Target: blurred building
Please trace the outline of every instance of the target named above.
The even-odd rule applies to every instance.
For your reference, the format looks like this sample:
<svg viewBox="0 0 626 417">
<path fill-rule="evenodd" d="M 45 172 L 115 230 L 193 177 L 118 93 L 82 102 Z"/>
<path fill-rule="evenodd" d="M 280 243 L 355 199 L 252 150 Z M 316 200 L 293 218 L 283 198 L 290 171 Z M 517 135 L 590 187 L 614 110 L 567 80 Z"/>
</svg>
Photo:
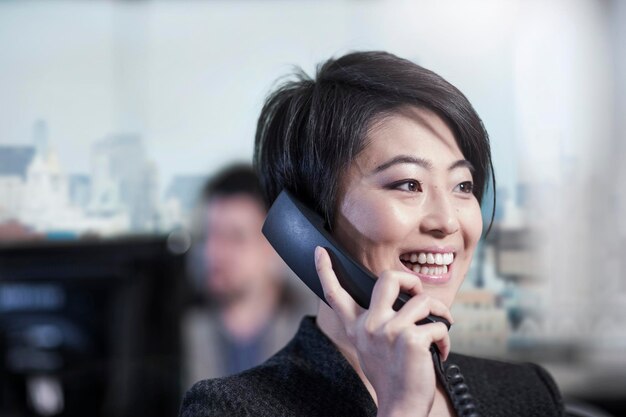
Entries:
<svg viewBox="0 0 626 417">
<path fill-rule="evenodd" d="M 88 175 L 80 174 L 70 174 L 68 178 L 69 184 L 69 199 L 71 204 L 76 207 L 80 208 L 85 211 L 88 207 L 91 197 L 91 179 Z"/>
<path fill-rule="evenodd" d="M 198 202 L 197 200 L 202 187 L 206 181 L 206 177 L 201 175 L 177 175 L 171 181 L 165 192 L 160 212 L 160 229 L 171 229 L 179 227 L 190 227 L 193 221 L 194 211 Z"/>
<path fill-rule="evenodd" d="M 67 177 L 59 162 L 56 152 L 48 146 L 48 131 L 46 123 L 38 119 L 33 126 L 32 145 L 28 146 L 0 146 L 0 221 L 14 220 L 28 225 L 37 230 L 54 230 L 63 225 L 67 216 L 69 207 Z"/>
<path fill-rule="evenodd" d="M 130 229 L 134 231 L 148 231 L 154 229 L 157 219 L 158 180 L 156 167 L 148 161 L 140 135 L 126 134 L 117 134 L 108 136 L 95 144 L 92 149 L 92 180 L 91 199 L 89 210 L 91 214 L 107 217 L 128 213 L 130 222 Z"/>
<path fill-rule="evenodd" d="M 56 152 L 45 147 L 36 147 L 37 151 L 27 170 L 25 191 L 28 197 L 22 201 L 22 217 L 25 223 L 32 225 L 39 230 L 53 230 L 63 226 L 69 206 L 68 189 L 68 182 L 67 177 L 59 162 Z"/>
<path fill-rule="evenodd" d="M 22 146 L 0 145 L 0 222 L 6 221 L 10 219 L 15 219 L 18 217 L 22 203 L 26 196 L 25 192 L 27 172 L 28 168 L 35 154 L 35 150 L 34 146 Z"/>
</svg>

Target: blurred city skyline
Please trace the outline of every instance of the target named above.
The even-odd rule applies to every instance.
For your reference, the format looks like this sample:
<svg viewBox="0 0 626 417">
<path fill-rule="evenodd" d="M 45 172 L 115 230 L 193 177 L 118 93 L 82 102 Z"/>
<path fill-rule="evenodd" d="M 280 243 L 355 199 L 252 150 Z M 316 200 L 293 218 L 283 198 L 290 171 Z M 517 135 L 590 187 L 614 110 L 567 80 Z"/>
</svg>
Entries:
<svg viewBox="0 0 626 417">
<path fill-rule="evenodd" d="M 251 161 L 255 124 L 264 98 L 278 78 L 292 73 L 296 65 L 312 75 L 316 64 L 351 50 L 384 49 L 417 62 L 438 72 L 460 88 L 470 99 L 485 122 L 493 139 L 499 183 L 513 185 L 515 181 L 514 161 L 507 150 L 515 144 L 513 55 L 515 4 L 489 1 L 474 9 L 471 5 L 415 6 L 407 2 L 372 1 L 355 5 L 355 1 L 289 2 L 206 2 L 104 2 L 85 4 L 70 2 L 5 2 L 0 5 L 0 111 L 0 144 L 28 144 L 33 121 L 45 120 L 60 162 L 75 174 L 88 174 L 91 143 L 113 134 L 141 135 L 150 158 L 161 172 L 161 193 L 175 174 L 211 175 L 228 161 Z M 475 70 L 462 65 L 467 58 L 475 62 Z M 471 53 L 456 44 L 461 38 L 464 45 L 472 45 Z M 399 19 L 403 24 L 390 28 L 390 21 Z M 437 24 L 445 17 L 449 21 L 445 28 Z M 472 21 L 464 19 L 468 12 L 473 16 Z"/>
<path fill-rule="evenodd" d="M 55 239 L 70 239 L 88 235 L 109 237 L 141 233 L 165 233 L 181 227 L 189 228 L 194 205 L 205 176 L 178 175 L 173 177 L 163 193 L 159 192 L 159 169 L 149 158 L 141 136 L 134 134 L 113 134 L 94 142 L 86 158 L 89 162 L 88 173 L 71 173 L 71 168 L 60 161 L 54 146 L 49 140 L 47 122 L 38 119 L 33 125 L 30 144 L 0 144 L 0 224 L 14 222 L 26 228 L 25 233 Z"/>
</svg>

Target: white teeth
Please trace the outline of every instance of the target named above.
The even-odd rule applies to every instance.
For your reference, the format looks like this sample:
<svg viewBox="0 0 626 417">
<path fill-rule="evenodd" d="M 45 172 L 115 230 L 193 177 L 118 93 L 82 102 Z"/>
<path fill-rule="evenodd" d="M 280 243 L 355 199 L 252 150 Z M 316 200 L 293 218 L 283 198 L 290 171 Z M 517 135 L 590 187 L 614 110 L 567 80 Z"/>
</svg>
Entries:
<svg viewBox="0 0 626 417">
<path fill-rule="evenodd" d="M 425 264 L 432 265 L 436 265 L 447 266 L 451 264 L 454 260 L 454 253 L 451 252 L 447 253 L 435 253 L 416 252 L 412 253 L 406 253 L 401 255 L 400 259 L 405 262 L 410 262 L 414 264 L 425 265 Z"/>
<path fill-rule="evenodd" d="M 412 266 L 412 268 L 413 272 L 418 273 L 420 273 L 426 275 L 436 276 L 443 275 L 448 273 L 448 266 L 444 265 L 440 267 L 433 267 L 421 266 L 418 264 L 416 264 Z"/>
</svg>

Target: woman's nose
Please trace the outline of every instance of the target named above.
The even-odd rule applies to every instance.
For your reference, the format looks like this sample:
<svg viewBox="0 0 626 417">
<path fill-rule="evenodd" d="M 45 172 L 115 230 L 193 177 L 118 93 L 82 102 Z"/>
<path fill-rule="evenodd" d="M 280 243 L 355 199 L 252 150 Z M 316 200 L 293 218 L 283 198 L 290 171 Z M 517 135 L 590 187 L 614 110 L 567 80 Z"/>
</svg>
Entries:
<svg viewBox="0 0 626 417">
<path fill-rule="evenodd" d="M 440 236 L 446 236 L 454 233 L 459 230 L 459 222 L 456 209 L 448 196 L 442 195 L 443 193 L 435 191 L 429 197 L 423 207 L 424 211 L 424 215 L 420 224 L 420 230 L 424 233 L 434 234 Z"/>
</svg>

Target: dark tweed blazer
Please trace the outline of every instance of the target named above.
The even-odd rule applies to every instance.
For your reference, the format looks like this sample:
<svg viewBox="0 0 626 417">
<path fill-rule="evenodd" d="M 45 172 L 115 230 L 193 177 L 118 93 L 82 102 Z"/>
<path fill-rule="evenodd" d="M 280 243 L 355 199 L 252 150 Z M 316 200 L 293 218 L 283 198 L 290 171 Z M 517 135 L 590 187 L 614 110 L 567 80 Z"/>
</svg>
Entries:
<svg viewBox="0 0 626 417">
<path fill-rule="evenodd" d="M 346 360 L 317 326 L 313 317 L 305 317 L 297 334 L 286 347 L 260 366 L 233 376 L 198 382 L 186 393 L 180 412 L 180 417 L 231 416 L 312 416 L 319 417 L 376 416 L 377 408 L 362 382 Z M 515 364 L 476 358 L 451 353 L 448 362 L 459 366 L 476 401 L 477 408 L 482 417 L 499 416 L 537 416 L 546 417 L 563 415 L 563 403 L 558 389 L 549 374 L 536 364 Z"/>
</svg>

